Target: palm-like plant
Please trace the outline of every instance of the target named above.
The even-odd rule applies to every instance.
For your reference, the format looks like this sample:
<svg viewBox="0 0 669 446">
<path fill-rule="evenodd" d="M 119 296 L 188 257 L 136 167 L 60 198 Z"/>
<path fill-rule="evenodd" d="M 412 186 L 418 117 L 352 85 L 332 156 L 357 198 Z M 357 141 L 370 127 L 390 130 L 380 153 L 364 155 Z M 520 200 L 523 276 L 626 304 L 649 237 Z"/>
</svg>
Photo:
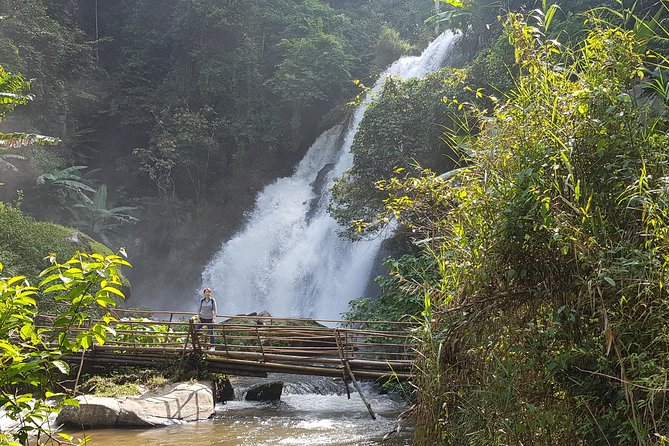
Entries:
<svg viewBox="0 0 669 446">
<path fill-rule="evenodd" d="M 13 171 L 18 171 L 18 169 L 10 160 L 24 160 L 25 158 L 24 156 L 16 153 L 12 153 L 0 148 L 0 169 L 12 170 Z"/>
<path fill-rule="evenodd" d="M 30 87 L 29 82 L 25 81 L 21 75 L 14 75 L 5 71 L 1 66 L 0 69 L 0 122 L 4 121 L 4 117 L 18 105 L 24 104 L 33 98 L 27 92 Z M 0 169 L 5 170 L 18 171 L 17 167 L 11 160 L 22 160 L 26 158 L 20 154 L 8 152 L 8 150 L 31 144 L 40 144 L 44 145 L 57 143 L 59 139 L 42 135 L 22 133 L 8 133 L 0 132 Z M 0 182 L 0 187 L 4 184 Z"/>
<path fill-rule="evenodd" d="M 0 123 L 4 119 L 5 115 L 10 112 L 18 105 L 23 105 L 33 98 L 27 93 L 30 87 L 30 83 L 24 80 L 22 76 L 8 73 L 0 66 Z M 0 148 L 13 149 L 27 145 L 36 144 L 47 145 L 57 143 L 59 139 L 37 134 L 18 132 L 12 132 L 8 133 L 0 132 Z"/>
<path fill-rule="evenodd" d="M 82 174 L 83 170 L 88 166 L 79 165 L 69 167 L 53 173 L 43 174 L 36 179 L 38 185 L 45 185 L 71 193 L 78 197 L 83 197 L 88 198 L 85 193 L 95 193 L 94 182 L 90 176 L 99 169 Z"/>
<path fill-rule="evenodd" d="M 85 201 L 68 208 L 72 214 L 74 218 L 71 224 L 97 237 L 106 244 L 110 244 L 115 239 L 114 230 L 122 225 L 138 221 L 138 219 L 130 214 L 137 207 L 125 206 L 108 208 L 107 198 L 108 200 L 107 186 L 103 183 L 95 190 L 92 198 L 84 195 Z"/>
</svg>

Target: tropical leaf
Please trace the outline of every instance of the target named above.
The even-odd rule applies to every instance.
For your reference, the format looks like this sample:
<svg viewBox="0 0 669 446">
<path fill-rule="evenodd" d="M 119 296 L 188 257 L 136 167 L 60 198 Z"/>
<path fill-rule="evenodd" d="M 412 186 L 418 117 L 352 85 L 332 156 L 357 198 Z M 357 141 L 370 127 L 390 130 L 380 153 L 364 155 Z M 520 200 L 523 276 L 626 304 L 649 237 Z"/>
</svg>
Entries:
<svg viewBox="0 0 669 446">
<path fill-rule="evenodd" d="M 20 133 L 4 133 L 0 132 L 0 147 L 14 149 L 28 145 L 38 144 L 39 145 L 52 145 L 61 141 L 58 138 L 36 134 Z"/>
<path fill-rule="evenodd" d="M 27 159 L 23 156 L 18 154 L 12 153 L 0 153 L 0 167 L 4 167 L 6 169 L 14 171 L 20 170 L 12 163 L 6 160 L 10 159 L 21 160 Z"/>
</svg>

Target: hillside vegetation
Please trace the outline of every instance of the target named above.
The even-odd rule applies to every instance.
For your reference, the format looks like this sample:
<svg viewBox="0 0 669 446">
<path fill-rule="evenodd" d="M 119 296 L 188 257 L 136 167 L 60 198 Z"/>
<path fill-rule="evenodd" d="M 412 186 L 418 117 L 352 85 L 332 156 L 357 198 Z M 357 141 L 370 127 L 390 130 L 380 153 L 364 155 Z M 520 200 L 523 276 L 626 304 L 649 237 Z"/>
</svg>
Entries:
<svg viewBox="0 0 669 446">
<path fill-rule="evenodd" d="M 22 190 L 22 210 L 38 219 L 73 226 L 114 248 L 125 246 L 136 268 L 130 273 L 139 295 L 157 294 L 179 302 L 198 285 L 201 270 L 222 241 L 238 230 L 258 191 L 278 177 L 288 175 L 319 133 L 345 118 L 351 110 L 346 104 L 361 90 L 352 80 L 370 85 L 378 73 L 401 55 L 419 51 L 434 32 L 421 24 L 434 11 L 432 1 L 420 0 L 293 0 L 197 1 L 143 0 L 123 2 L 76 0 L 0 0 L 0 66 L 29 80 L 33 100 L 6 121 L 7 128 L 28 132 L 38 131 L 61 139 L 59 146 L 46 148 L 27 147 L 15 153 L 25 157 L 8 168 L 1 163 L 0 201 L 15 201 Z M 162 258 L 160 265 L 148 259 Z"/>
<path fill-rule="evenodd" d="M 507 14 L 504 33 L 512 45 L 518 70 L 511 91 L 503 96 L 478 89 L 476 103 L 447 100 L 453 108 L 464 110 L 477 124 L 450 130 L 449 134 L 468 130 L 469 136 L 455 138 L 462 161 L 459 168 L 445 177 L 425 169 L 419 176 L 401 171 L 376 185 L 386 193 L 384 218 L 398 218 L 416 244 L 414 254 L 391 264 L 393 284 L 384 288 L 406 297 L 417 296 L 415 311 L 424 323 L 418 336 L 423 344 L 417 384 L 416 444 L 475 445 L 657 445 L 669 442 L 667 392 L 669 365 L 669 299 L 666 288 L 669 247 L 668 131 L 667 59 L 661 50 L 669 37 L 663 28 L 668 8 L 662 4 L 642 15 L 629 10 L 597 9 L 585 16 L 586 31 L 568 46 L 547 37 L 555 8 L 524 14 Z M 397 309 L 398 299 L 385 300 L 389 311 Z M 366 306 L 358 303 L 354 310 L 364 311 Z"/>
<path fill-rule="evenodd" d="M 0 0 L 0 65 L 33 79 L 34 102 L 3 124 L 20 132 L 0 134 L 3 203 L 20 201 L 23 211 L 0 203 L 0 260 L 17 273 L 36 274 L 47 249 L 66 257 L 73 248 L 63 242 L 73 231 L 32 219 L 69 223 L 109 244 L 126 244 L 137 257 L 144 290 L 158 283 L 176 297 L 191 291 L 201 267 L 220 241 L 234 232 L 258 190 L 275 177 L 288 173 L 320 130 L 347 117 L 346 103 L 392 59 L 420 49 L 436 26 L 460 30 L 460 67 L 442 69 L 421 80 L 390 79 L 368 109 L 352 147 L 354 166 L 333 188 L 332 216 L 350 225 L 349 238 L 373 236 L 390 222 L 399 223 L 389 247 L 396 255 L 385 262 L 389 274 L 378 279 L 381 297 L 351 302 L 351 319 L 419 319 L 420 360 L 416 369 L 414 418 L 417 445 L 669 445 L 669 350 L 667 276 L 669 261 L 669 4 L 642 1 L 602 7 L 594 0 L 575 0 L 559 7 L 533 2 L 441 1 L 439 13 L 425 27 L 416 25 L 434 10 L 432 1 L 252 0 L 242 2 L 149 0 L 115 3 L 50 0 Z M 5 301 L 29 296 L 18 315 L 7 309 L 6 339 L 36 314 L 35 288 L 24 289 L 20 279 L 1 279 Z M 28 99 L 24 78 L 3 72 L 1 115 Z M 102 309 L 121 284 L 116 269 L 128 263 L 117 256 L 106 256 L 114 289 L 109 291 L 94 274 L 81 280 L 100 287 Z M 30 370 L 21 379 L 0 381 L 8 396 L 18 383 L 48 383 Z M 32 342 L 13 364 L 34 356 L 45 340 L 23 333 Z M 45 148 L 31 143 L 54 142 L 32 134 L 37 129 L 62 138 L 62 144 Z M 72 320 L 78 320 L 77 290 L 68 288 Z M 79 341 L 88 345 L 97 333 L 88 333 Z M 40 368 L 56 372 L 43 357 Z"/>
<path fill-rule="evenodd" d="M 112 253 L 109 248 L 72 228 L 52 223 L 37 221 L 33 218 L 24 214 L 17 208 L 7 204 L 0 203 L 0 258 L 6 267 L 6 273 L 13 275 L 26 275 L 35 283 L 39 273 L 48 265 L 47 257 L 53 252 L 65 258 L 71 258 L 77 250 L 108 255 Z"/>
</svg>

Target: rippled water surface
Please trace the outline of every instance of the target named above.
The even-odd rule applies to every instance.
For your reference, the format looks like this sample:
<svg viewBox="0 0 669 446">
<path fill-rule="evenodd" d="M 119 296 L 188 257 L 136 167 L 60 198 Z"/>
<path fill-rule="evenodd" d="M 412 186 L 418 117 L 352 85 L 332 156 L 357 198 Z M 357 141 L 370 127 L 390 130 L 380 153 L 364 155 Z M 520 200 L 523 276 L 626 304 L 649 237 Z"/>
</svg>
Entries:
<svg viewBox="0 0 669 446">
<path fill-rule="evenodd" d="M 96 429 L 85 432 L 92 436 L 89 445 L 120 445 L 124 446 L 213 445 L 275 446 L 280 445 L 294 446 L 301 445 L 371 446 L 378 445 L 403 446 L 411 444 L 411 432 L 403 430 L 389 441 L 382 441 L 383 436 L 397 428 L 396 418 L 406 408 L 404 403 L 387 395 L 379 395 L 369 386 L 364 387 L 365 397 L 371 404 L 377 416 L 377 420 L 372 420 L 362 400 L 352 388 L 351 400 L 344 394 L 290 393 L 310 391 L 287 382 L 281 403 L 259 403 L 240 400 L 217 405 L 215 417 L 209 420 L 153 429 Z M 326 386 L 318 391 L 327 392 L 333 390 Z"/>
</svg>

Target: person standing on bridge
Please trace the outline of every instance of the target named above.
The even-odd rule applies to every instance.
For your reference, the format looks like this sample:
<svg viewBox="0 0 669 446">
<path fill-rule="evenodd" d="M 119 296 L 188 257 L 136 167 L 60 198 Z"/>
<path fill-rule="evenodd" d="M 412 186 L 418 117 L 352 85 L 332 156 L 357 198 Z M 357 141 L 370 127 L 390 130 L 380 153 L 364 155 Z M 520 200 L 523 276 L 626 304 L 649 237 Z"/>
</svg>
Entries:
<svg viewBox="0 0 669 446">
<path fill-rule="evenodd" d="M 198 312 L 200 327 L 207 327 L 205 333 L 209 331 L 209 341 L 213 350 L 214 339 L 213 328 L 214 328 L 215 318 L 217 311 L 216 300 L 211 296 L 212 292 L 210 287 L 203 290 L 203 296 L 200 301 Z"/>
</svg>

